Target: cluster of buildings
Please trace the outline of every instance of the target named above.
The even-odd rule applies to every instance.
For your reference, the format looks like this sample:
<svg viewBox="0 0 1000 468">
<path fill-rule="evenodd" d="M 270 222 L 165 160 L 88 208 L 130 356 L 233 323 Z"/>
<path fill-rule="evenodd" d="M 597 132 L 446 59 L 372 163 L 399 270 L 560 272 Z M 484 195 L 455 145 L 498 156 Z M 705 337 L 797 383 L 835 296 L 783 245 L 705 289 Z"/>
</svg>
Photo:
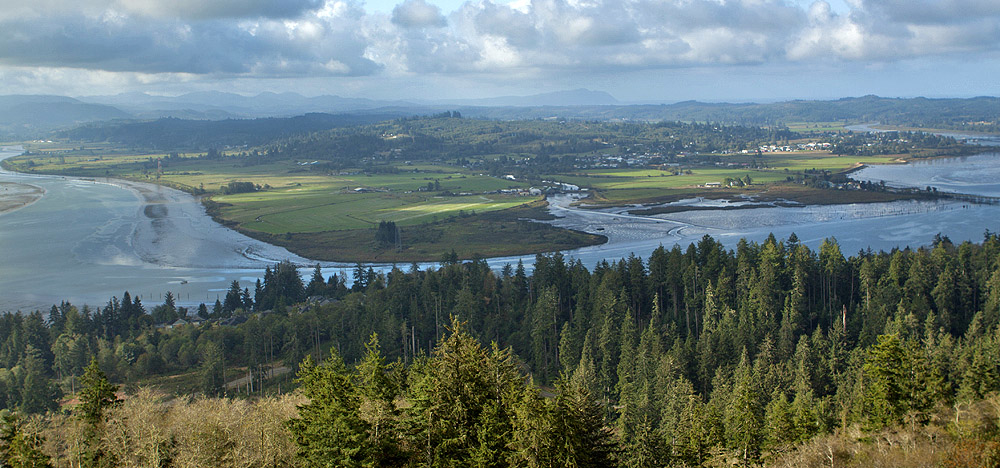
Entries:
<svg viewBox="0 0 1000 468">
<path fill-rule="evenodd" d="M 782 152 L 805 151 L 827 150 L 831 149 L 833 145 L 827 142 L 811 142 L 809 143 L 803 143 L 784 145 L 761 145 L 755 150 L 745 149 L 740 151 L 741 154 L 766 153 Z"/>
</svg>

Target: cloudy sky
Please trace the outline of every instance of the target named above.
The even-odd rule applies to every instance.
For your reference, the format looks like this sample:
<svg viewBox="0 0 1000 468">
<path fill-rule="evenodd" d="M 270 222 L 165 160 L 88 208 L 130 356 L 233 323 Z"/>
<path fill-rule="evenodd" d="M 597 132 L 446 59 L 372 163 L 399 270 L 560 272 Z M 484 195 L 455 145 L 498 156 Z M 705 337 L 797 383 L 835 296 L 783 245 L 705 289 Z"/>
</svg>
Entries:
<svg viewBox="0 0 1000 468">
<path fill-rule="evenodd" d="M 250 95 L 265 91 L 394 99 L 470 98 L 529 94 L 579 88 L 605 91 L 625 102 L 687 100 L 730 101 L 829 98 L 860 95 L 954 97 L 1000 94 L 1000 0 L 371 0 L 0 0 L 0 94 L 46 93 L 82 96 L 137 91 L 164 95 L 216 89 Z"/>
</svg>

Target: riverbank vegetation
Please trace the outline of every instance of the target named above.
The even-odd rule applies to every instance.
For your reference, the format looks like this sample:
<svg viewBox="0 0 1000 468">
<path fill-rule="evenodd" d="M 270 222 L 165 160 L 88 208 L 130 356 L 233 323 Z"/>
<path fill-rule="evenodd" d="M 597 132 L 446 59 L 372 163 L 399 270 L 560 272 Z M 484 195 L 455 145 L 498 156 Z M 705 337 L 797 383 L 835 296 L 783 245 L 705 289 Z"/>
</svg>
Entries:
<svg viewBox="0 0 1000 468">
<path fill-rule="evenodd" d="M 987 232 L 982 243 L 955 245 L 939 234 L 931 247 L 845 256 L 832 238 L 813 251 L 792 238 L 740 243 L 731 251 L 707 236 L 695 245 L 656 249 L 647 260 L 633 256 L 589 269 L 558 254 L 537 256 L 532 274 L 519 265 L 492 271 L 483 260 L 462 263 L 452 256 L 437 268 L 379 273 L 358 265 L 350 283 L 319 270 L 304 284 L 290 264 L 279 264 L 254 285 L 234 283 L 225 300 L 190 311 L 179 308 L 169 299 L 152 307 L 126 295 L 97 308 L 62 303 L 48 311 L 0 316 L 0 405 L 23 416 L 6 426 L 58 466 L 76 466 L 88 456 L 106 466 L 137 466 L 156 456 L 160 466 L 237 466 L 248 460 L 265 460 L 275 466 L 312 466 L 324 459 L 345 465 L 434 466 L 485 463 L 502 466 L 617 466 L 818 465 L 905 466 L 909 463 L 955 466 L 998 461 L 997 398 L 1000 378 L 1000 236 Z M 97 369 L 120 390 L 91 421 L 80 416 L 93 400 Z M 199 314 L 209 321 L 160 328 L 155 324 Z"/>
<path fill-rule="evenodd" d="M 339 127 L 276 139 L 260 145 L 211 148 L 202 153 L 151 153 L 109 148 L 105 142 L 68 148 L 65 142 L 30 145 L 27 154 L 5 163 L 14 170 L 91 177 L 112 177 L 163 184 L 202 196 L 209 213 L 220 223 L 312 259 L 339 261 L 396 261 L 435 260 L 457 249 L 461 257 L 527 254 L 601 243 L 602 238 L 553 227 L 529 225 L 523 218 L 542 219 L 547 215 L 537 204 L 548 193 L 585 190 L 590 196 L 581 203 L 591 207 L 665 203 L 687 197 L 732 198 L 802 204 L 880 202 L 931 195 L 870 189 L 846 179 L 845 173 L 862 165 L 896 163 L 905 158 L 966 154 L 980 150 L 947 137 L 906 132 L 860 133 L 819 130 L 794 132 L 784 127 L 755 127 L 700 123 L 661 122 L 655 123 L 551 120 L 495 121 L 463 118 L 458 112 L 447 112 L 433 117 L 405 118 L 364 125 Z M 379 224 L 392 221 L 400 232 L 392 246 L 377 239 Z M 136 123 L 115 129 L 145 136 L 150 130 Z"/>
</svg>

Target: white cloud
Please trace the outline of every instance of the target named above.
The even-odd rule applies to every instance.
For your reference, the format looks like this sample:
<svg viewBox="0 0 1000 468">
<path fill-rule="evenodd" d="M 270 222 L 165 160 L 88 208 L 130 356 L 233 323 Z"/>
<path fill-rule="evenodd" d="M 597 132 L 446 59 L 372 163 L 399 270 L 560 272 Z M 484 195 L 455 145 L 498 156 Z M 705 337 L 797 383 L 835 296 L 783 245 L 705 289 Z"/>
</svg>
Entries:
<svg viewBox="0 0 1000 468">
<path fill-rule="evenodd" d="M 437 6 L 428 3 L 424 0 L 406 0 L 394 8 L 392 14 L 392 22 L 404 28 L 439 28 L 447 25 L 447 21 Z"/>
<path fill-rule="evenodd" d="M 991 54 L 1000 49 L 1000 3 L 995 0 L 843 0 L 834 9 L 827 0 L 817 0 L 808 5 L 777 0 L 517 0 L 505 4 L 488 0 L 470 0 L 447 16 L 429 0 L 402 0 L 389 14 L 366 12 L 358 0 L 333 0 L 0 0 L 0 64 L 20 78 L 25 70 L 40 67 L 49 83 L 59 78 L 52 70 L 65 69 L 67 80 L 82 73 L 122 75 L 122 83 L 138 83 L 136 76 L 200 76 L 209 79 L 350 76 L 457 76 L 492 77 L 499 83 L 512 76 L 542 77 L 563 74 L 606 74 L 621 71 L 764 64 L 881 63 L 931 56 Z"/>
<path fill-rule="evenodd" d="M 111 7 L 133 14 L 151 17 L 166 18 L 206 19 L 223 18 L 265 17 L 284 18 L 297 16 L 303 12 L 317 8 L 320 4 L 319 0 L 117 0 L 112 3 Z"/>
</svg>

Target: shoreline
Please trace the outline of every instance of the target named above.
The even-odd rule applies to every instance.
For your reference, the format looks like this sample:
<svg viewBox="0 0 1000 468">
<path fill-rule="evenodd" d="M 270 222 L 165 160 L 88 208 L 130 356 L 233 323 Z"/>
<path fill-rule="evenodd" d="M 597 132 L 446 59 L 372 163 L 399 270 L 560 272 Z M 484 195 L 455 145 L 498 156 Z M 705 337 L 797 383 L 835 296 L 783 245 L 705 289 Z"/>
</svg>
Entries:
<svg viewBox="0 0 1000 468">
<path fill-rule="evenodd" d="M 216 223 L 206 212 L 199 198 L 186 192 L 162 185 L 119 178 L 69 176 L 56 174 L 25 174 L 4 169 L 3 172 L 13 176 L 50 177 L 111 186 L 130 192 L 136 201 L 134 214 L 119 221 L 124 229 L 128 229 L 124 244 L 129 246 L 132 255 L 149 266 L 167 268 L 262 269 L 266 266 L 288 259 L 300 267 L 315 265 L 315 261 L 296 254 L 280 246 L 266 243 Z M 40 195 L 29 203 L 25 200 L 12 203 L 10 210 L 0 211 L 1 215 L 21 209 L 40 199 Z M 22 154 L 19 148 L 4 147 L 10 154 L 0 155 L 0 161 Z M 2 183 L 20 186 L 34 185 L 10 181 Z"/>
<path fill-rule="evenodd" d="M 44 188 L 34 185 L 9 182 L 0 182 L 0 216 L 22 209 L 33 204 L 42 198 L 46 192 Z"/>
<path fill-rule="evenodd" d="M 162 267 L 231 268 L 257 268 L 288 260 L 301 267 L 315 264 L 314 260 L 303 257 L 282 247 L 256 239 L 215 221 L 207 212 L 199 197 L 171 187 L 153 183 L 114 178 L 80 178 L 84 180 L 115 186 L 131 192 L 139 202 L 136 210 L 135 221 L 130 237 L 135 253 L 145 262 Z M 190 250 L 191 244 L 205 244 L 196 247 L 229 250 L 244 261 L 258 264 L 217 265 L 212 262 L 204 263 L 207 252 L 200 249 Z"/>
</svg>

